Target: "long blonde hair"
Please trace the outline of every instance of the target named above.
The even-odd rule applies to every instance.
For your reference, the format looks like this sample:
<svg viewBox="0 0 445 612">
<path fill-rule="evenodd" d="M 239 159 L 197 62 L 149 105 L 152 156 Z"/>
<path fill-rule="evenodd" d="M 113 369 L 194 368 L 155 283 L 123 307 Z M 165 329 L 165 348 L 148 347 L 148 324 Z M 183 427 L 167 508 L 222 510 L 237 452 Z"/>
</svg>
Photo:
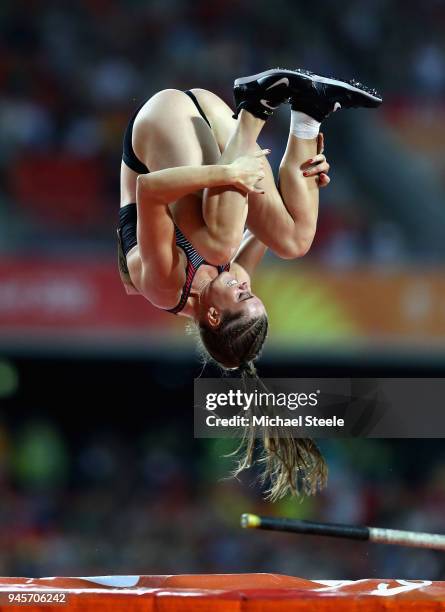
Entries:
<svg viewBox="0 0 445 612">
<path fill-rule="evenodd" d="M 276 501 L 290 493 L 294 496 L 315 494 L 326 486 L 328 473 L 327 465 L 316 443 L 311 438 L 293 438 L 287 428 L 267 425 L 258 432 L 256 426 L 250 425 L 245 430 L 240 443 L 235 451 L 228 456 L 235 457 L 236 465 L 231 475 L 236 478 L 244 471 L 257 464 L 260 471 L 260 480 L 265 489 L 265 498 L 271 501 Z M 197 337 L 199 352 L 204 363 L 212 360 L 226 373 L 234 373 L 235 368 L 245 383 L 254 384 L 268 391 L 258 376 L 254 363 L 259 356 L 267 335 L 267 316 L 254 320 L 240 328 L 235 319 L 225 320 L 226 328 L 223 334 L 215 334 L 208 332 L 206 328 L 189 325 L 188 330 Z M 260 417 L 262 408 L 252 407 Z"/>
<path fill-rule="evenodd" d="M 326 486 L 328 473 L 327 465 L 316 443 L 311 438 L 294 438 L 287 428 L 267 425 L 261 428 L 258 436 L 257 428 L 251 424 L 245 429 L 243 438 L 237 448 L 231 455 L 236 457 L 237 464 L 232 474 L 235 478 L 242 472 L 256 464 L 260 469 L 260 480 L 265 489 L 265 497 L 271 501 L 276 501 L 289 494 L 296 495 L 313 495 Z M 267 390 L 259 378 L 254 363 L 251 361 L 244 364 L 239 368 L 242 377 L 245 382 L 252 381 Z M 254 405 L 253 409 L 259 417 L 264 413 L 260 407 Z"/>
</svg>

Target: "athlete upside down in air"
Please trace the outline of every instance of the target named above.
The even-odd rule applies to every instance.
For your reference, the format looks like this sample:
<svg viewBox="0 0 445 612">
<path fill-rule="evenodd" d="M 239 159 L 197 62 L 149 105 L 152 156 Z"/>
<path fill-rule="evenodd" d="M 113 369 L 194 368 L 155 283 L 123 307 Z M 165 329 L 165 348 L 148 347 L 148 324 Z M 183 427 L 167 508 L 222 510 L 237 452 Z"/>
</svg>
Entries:
<svg viewBox="0 0 445 612">
<path fill-rule="evenodd" d="M 158 92 L 137 110 L 126 129 L 121 170 L 121 201 L 119 219 L 119 260 L 121 276 L 128 292 L 142 295 L 158 308 L 191 318 L 196 322 L 203 346 L 213 359 L 226 369 L 239 369 L 243 375 L 255 375 L 254 361 L 259 355 L 267 334 L 268 324 L 266 310 L 260 299 L 251 292 L 251 275 L 268 248 L 283 259 L 302 257 L 309 250 L 315 234 L 318 213 L 319 187 L 327 186 L 329 165 L 324 155 L 320 124 L 337 108 L 377 107 L 382 101 L 377 93 L 354 81 L 349 82 L 323 77 L 306 71 L 274 69 L 235 81 L 234 90 L 236 109 L 235 115 L 219 97 L 200 88 L 184 92 L 172 89 Z M 293 440 L 293 448 L 266 435 L 266 472 L 273 482 L 271 496 L 280 496 L 290 489 L 312 492 L 325 481 L 325 466 L 316 445 L 310 440 Z M 278 188 L 266 157 L 269 152 L 258 147 L 257 139 L 266 121 L 279 105 L 289 101 L 291 105 L 290 134 L 280 166 Z M 245 460 L 240 463 L 240 470 L 252 462 L 253 444 L 251 440 Z M 245 225 L 253 234 L 242 244 Z"/>
</svg>

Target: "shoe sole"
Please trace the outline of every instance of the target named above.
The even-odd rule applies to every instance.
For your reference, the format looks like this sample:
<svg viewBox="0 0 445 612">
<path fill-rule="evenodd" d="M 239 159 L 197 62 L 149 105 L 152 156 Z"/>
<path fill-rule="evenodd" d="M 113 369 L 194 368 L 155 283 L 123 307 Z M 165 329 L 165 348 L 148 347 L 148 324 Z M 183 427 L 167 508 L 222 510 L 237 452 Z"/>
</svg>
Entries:
<svg viewBox="0 0 445 612">
<path fill-rule="evenodd" d="M 285 69 L 271 69 L 260 73 L 242 78 L 236 79 L 234 83 L 235 87 L 251 83 L 261 78 L 274 75 L 284 75 L 288 74 L 295 77 L 296 76 L 312 82 L 317 82 L 340 87 L 365 97 L 378 104 L 382 103 L 382 98 L 374 95 L 360 87 L 352 85 L 344 81 L 325 77 L 308 72 L 297 70 L 294 71 Z"/>
</svg>

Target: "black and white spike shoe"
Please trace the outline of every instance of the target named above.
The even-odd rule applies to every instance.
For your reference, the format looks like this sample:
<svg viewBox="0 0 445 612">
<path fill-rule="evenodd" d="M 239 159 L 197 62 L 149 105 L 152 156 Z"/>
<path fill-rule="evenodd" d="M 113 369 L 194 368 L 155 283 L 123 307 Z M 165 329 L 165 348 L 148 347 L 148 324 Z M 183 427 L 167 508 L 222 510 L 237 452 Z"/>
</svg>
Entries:
<svg viewBox="0 0 445 612">
<path fill-rule="evenodd" d="M 301 69 L 292 70 L 280 69 L 273 69 L 258 74 L 236 80 L 234 90 L 237 114 L 241 108 L 245 108 L 257 116 L 262 112 L 270 111 L 267 116 L 286 99 L 279 99 L 277 94 L 290 100 L 292 109 L 304 112 L 318 121 L 322 121 L 331 113 L 340 108 L 367 107 L 371 108 L 379 106 L 382 102 L 382 98 L 375 89 L 368 88 L 354 79 L 348 81 L 317 75 L 307 70 Z M 268 108 L 265 103 L 272 107 Z"/>
<path fill-rule="evenodd" d="M 252 76 L 236 79 L 234 83 L 234 95 L 236 111 L 234 117 L 235 119 L 243 108 L 258 118 L 266 120 L 283 103 L 288 101 L 291 94 L 289 90 L 289 78 L 286 70 L 273 69 Z"/>
<path fill-rule="evenodd" d="M 319 75 L 303 69 L 297 69 L 292 73 L 297 76 L 290 80 L 290 88 L 291 92 L 290 101 L 292 109 L 304 112 L 320 122 L 333 112 L 339 109 L 356 108 L 362 107 L 369 108 L 378 107 L 382 102 L 382 97 L 377 91 L 366 86 L 354 79 L 348 81 Z"/>
</svg>

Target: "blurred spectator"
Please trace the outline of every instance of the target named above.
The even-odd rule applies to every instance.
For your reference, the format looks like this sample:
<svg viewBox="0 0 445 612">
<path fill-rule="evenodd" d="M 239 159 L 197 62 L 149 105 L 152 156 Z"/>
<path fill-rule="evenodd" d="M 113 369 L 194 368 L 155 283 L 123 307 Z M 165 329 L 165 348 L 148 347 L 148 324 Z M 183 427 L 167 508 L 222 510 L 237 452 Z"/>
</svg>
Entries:
<svg viewBox="0 0 445 612">
<path fill-rule="evenodd" d="M 0 459 L 3 477 L 0 481 L 0 569 L 4 575 L 77 575 L 146 573 L 237 572 L 254 571 L 281 572 L 311 578 L 330 579 L 376 577 L 440 579 L 444 566 L 442 558 L 433 552 L 384 547 L 319 538 L 306 538 L 266 532 L 246 532 L 239 529 L 239 516 L 244 511 L 336 522 L 362 523 L 419 530 L 443 531 L 445 462 L 439 444 L 429 444 L 427 448 L 413 439 L 398 443 L 398 451 L 393 451 L 391 441 L 363 440 L 324 443 L 330 466 L 330 484 L 323 494 L 303 501 L 287 498 L 274 506 L 261 500 L 259 489 L 248 485 L 253 475 L 246 476 L 245 482 L 218 479 L 217 474 L 227 476 L 231 461 L 220 456 L 229 450 L 224 441 L 206 441 L 206 445 L 195 446 L 194 453 L 168 441 L 181 440 L 180 433 L 172 424 L 168 430 L 157 429 L 158 438 L 165 441 L 158 447 L 142 433 L 135 436 L 109 434 L 94 429 L 68 462 L 69 438 L 63 439 L 52 424 L 25 420 L 15 432 L 4 426 L 1 431 L 2 441 L 17 439 L 16 447 L 6 442 L 0 448 Z M 394 452 L 402 454 L 407 445 L 422 463 L 423 480 L 414 480 L 394 463 Z M 206 466 L 201 476 L 192 470 L 194 463 Z"/>
<path fill-rule="evenodd" d="M 418 104 L 419 117 L 424 112 L 423 95 L 443 105 L 445 52 L 442 35 L 443 11 L 436 0 L 428 0 L 420 13 L 399 0 L 369 0 L 363 3 L 346 2 L 339 13 L 336 2 L 326 2 L 317 16 L 303 9 L 303 5 L 284 0 L 271 4 L 265 0 L 241 3 L 236 0 L 214 2 L 174 0 L 160 2 L 84 0 L 68 7 L 54 0 L 31 2 L 4 0 L 0 16 L 5 36 L 0 46 L 0 178 L 0 202 L 10 201 L 7 249 L 35 248 L 46 241 L 49 249 L 67 251 L 66 238 L 70 233 L 73 254 L 81 248 L 111 253 L 115 246 L 109 222 L 115 218 L 119 195 L 118 180 L 122 134 L 133 110 L 159 89 L 201 87 L 211 89 L 230 102 L 232 79 L 266 67 L 305 65 L 314 70 L 356 76 L 383 90 L 386 110 L 401 102 Z M 365 261 L 382 267 L 390 260 L 403 262 L 409 257 L 401 243 L 410 244 L 412 231 L 426 234 L 416 257 L 437 257 L 440 250 L 429 233 L 435 217 L 426 214 L 422 224 L 408 218 L 415 213 L 401 190 L 397 209 L 392 202 L 394 191 L 376 193 L 375 184 L 389 181 L 377 168 L 373 176 L 354 184 L 359 163 L 376 164 L 357 155 L 352 142 L 342 143 L 342 134 L 332 129 L 327 140 L 327 152 L 332 164 L 333 183 L 321 198 L 329 202 L 329 213 L 334 222 L 330 236 L 320 236 L 310 257 L 348 266 Z M 61 154 L 69 168 L 78 168 L 75 185 L 92 185 L 91 171 L 98 174 L 97 185 L 77 193 L 69 174 L 60 178 L 64 188 L 49 195 L 47 183 L 26 179 L 31 185 L 24 203 L 14 178 L 23 164 L 39 165 L 43 153 L 51 177 L 59 176 Z M 285 144 L 288 112 L 282 112 L 268 127 L 264 134 L 265 146 L 272 146 L 275 171 Z M 366 120 L 373 124 L 368 137 L 379 143 L 391 127 L 368 114 Z M 345 202 L 360 206 L 361 224 L 348 229 L 348 209 Z M 380 236 L 381 223 L 398 225 L 397 232 Z M 406 163 L 390 148 L 394 166 Z M 384 217 L 374 214 L 380 204 L 387 212 Z M 409 185 L 410 169 L 404 167 L 404 181 Z M 437 166 L 437 154 L 431 154 L 429 164 Z M 348 193 L 336 186 L 349 185 Z M 426 175 L 415 180 L 428 182 Z"/>
<path fill-rule="evenodd" d="M 30 490 L 43 491 L 58 487 L 66 481 L 68 466 L 68 457 L 64 442 L 57 430 L 50 423 L 38 422 L 29 422 L 22 430 L 14 447 L 13 461 L 15 477 L 19 486 L 22 485 Z"/>
</svg>

